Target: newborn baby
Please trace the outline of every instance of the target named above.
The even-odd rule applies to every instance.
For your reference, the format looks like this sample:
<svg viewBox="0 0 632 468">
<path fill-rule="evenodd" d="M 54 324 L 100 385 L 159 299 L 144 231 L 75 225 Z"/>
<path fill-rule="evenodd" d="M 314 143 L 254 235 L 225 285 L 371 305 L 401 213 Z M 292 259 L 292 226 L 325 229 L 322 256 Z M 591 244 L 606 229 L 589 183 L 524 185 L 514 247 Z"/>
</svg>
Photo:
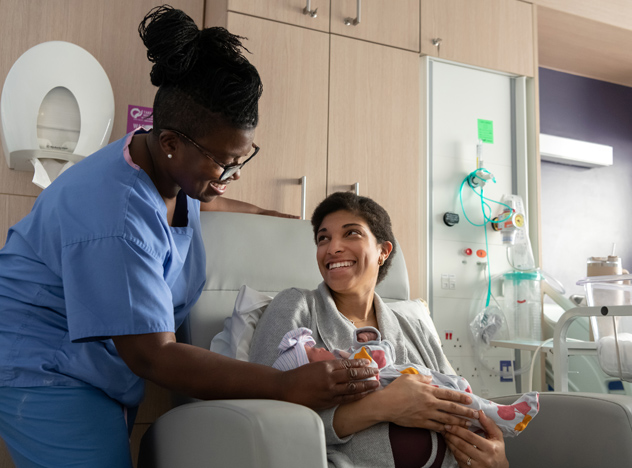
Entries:
<svg viewBox="0 0 632 468">
<path fill-rule="evenodd" d="M 371 365 L 380 369 L 379 379 L 382 386 L 387 385 L 402 374 L 424 374 L 432 377 L 431 385 L 468 393 L 472 400 L 468 406 L 477 410 L 483 410 L 499 427 L 505 436 L 516 436 L 524 429 L 537 413 L 539 409 L 539 394 L 535 392 L 526 393 L 511 405 L 500 405 L 473 394 L 469 383 L 462 377 L 454 375 L 446 375 L 417 364 L 403 365 L 395 364 L 394 348 L 390 342 L 382 339 L 379 331 L 373 327 L 358 328 L 354 332 L 353 346 L 347 350 L 335 350 L 331 352 L 324 348 L 317 348 L 310 329 L 302 327 L 286 333 L 279 346 L 279 356 L 272 367 L 282 370 L 289 370 L 312 362 L 344 358 L 355 359 L 369 359 Z M 474 431 L 483 429 L 477 419 L 470 419 L 471 423 L 470 430 Z"/>
</svg>

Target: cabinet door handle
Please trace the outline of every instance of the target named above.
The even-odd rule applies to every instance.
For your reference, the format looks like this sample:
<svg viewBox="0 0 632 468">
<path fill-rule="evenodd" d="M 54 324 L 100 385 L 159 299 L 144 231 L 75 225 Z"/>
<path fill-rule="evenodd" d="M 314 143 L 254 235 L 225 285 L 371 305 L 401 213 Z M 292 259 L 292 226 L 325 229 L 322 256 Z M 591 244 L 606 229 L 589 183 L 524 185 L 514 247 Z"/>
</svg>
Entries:
<svg viewBox="0 0 632 468">
<path fill-rule="evenodd" d="M 441 38 L 434 38 L 432 39 L 432 43 L 437 49 L 437 53 L 439 56 L 440 52 L 440 47 L 442 40 Z"/>
<path fill-rule="evenodd" d="M 348 17 L 344 19 L 344 24 L 348 26 L 351 25 L 355 26 L 361 23 L 361 0 L 357 0 L 357 14 L 356 18 L 352 18 Z"/>
<path fill-rule="evenodd" d="M 357 196 L 359 196 L 359 183 L 357 182 L 351 186 L 352 189 Z"/>
<path fill-rule="evenodd" d="M 313 10 L 311 8 L 311 0 L 306 0 L 306 5 L 304 9 L 303 10 L 303 14 L 308 15 L 313 18 L 317 18 L 317 14 L 318 8 L 317 8 Z"/>
<path fill-rule="evenodd" d="M 306 199 L 307 193 L 306 189 L 307 183 L 307 178 L 306 176 L 302 176 L 298 181 L 298 182 L 301 186 L 301 219 L 304 220 L 306 219 Z"/>
</svg>

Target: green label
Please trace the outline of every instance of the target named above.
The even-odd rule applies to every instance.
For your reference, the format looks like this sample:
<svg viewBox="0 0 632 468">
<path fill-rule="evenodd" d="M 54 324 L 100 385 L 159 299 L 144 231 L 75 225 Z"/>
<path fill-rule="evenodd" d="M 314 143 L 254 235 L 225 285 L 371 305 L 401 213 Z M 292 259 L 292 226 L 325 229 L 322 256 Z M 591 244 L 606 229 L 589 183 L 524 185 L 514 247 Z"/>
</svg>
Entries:
<svg viewBox="0 0 632 468">
<path fill-rule="evenodd" d="M 484 143 L 494 144 L 493 125 L 493 121 L 489 120 L 478 119 L 478 138 Z"/>
</svg>

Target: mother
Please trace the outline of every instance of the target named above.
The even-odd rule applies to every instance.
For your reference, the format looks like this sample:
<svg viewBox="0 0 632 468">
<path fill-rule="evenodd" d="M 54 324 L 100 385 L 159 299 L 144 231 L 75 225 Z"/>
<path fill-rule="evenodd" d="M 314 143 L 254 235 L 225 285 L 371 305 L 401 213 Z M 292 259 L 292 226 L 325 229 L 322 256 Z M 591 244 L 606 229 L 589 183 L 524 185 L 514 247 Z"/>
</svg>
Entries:
<svg viewBox="0 0 632 468">
<path fill-rule="evenodd" d="M 267 308 L 256 329 L 251 348 L 251 361 L 271 365 L 278 356 L 277 346 L 286 332 L 299 327 L 309 327 L 317 344 L 330 350 L 350 348 L 353 327 L 374 326 L 396 347 L 396 363 L 414 362 L 445 373 L 450 368 L 439 344 L 420 320 L 391 310 L 374 291 L 377 283 L 387 275 L 395 245 L 390 219 L 385 210 L 371 199 L 345 192 L 332 194 L 316 208 L 312 220 L 317 248 L 317 261 L 324 282 L 314 291 L 291 289 L 279 293 Z M 469 397 L 458 392 L 430 386 L 426 377 L 404 375 L 384 389 L 356 402 L 341 405 L 320 413 L 325 427 L 330 465 L 338 467 L 357 466 L 402 467 L 409 466 L 446 467 L 451 466 L 508 467 L 502 434 L 496 425 L 484 415 L 459 404 L 469 403 Z M 480 437 L 465 428 L 466 422 L 457 416 L 478 417 L 487 433 L 487 438 Z"/>
</svg>

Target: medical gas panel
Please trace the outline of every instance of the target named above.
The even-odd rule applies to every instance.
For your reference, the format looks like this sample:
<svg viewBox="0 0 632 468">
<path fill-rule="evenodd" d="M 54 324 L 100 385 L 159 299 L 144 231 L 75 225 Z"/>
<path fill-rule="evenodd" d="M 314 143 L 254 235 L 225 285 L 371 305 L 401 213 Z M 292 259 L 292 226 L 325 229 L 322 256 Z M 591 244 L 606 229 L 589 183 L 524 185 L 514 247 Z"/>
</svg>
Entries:
<svg viewBox="0 0 632 468">
<path fill-rule="evenodd" d="M 471 329 L 472 320 L 488 305 L 493 304 L 498 292 L 487 286 L 490 280 L 511 268 L 500 233 L 492 229 L 489 219 L 498 217 L 506 207 L 498 203 L 507 195 L 518 194 L 527 199 L 526 171 L 523 167 L 526 155 L 525 79 L 424 57 L 422 61 L 423 93 L 427 110 L 426 121 L 428 213 L 428 300 L 436 327 L 441 337 L 444 351 L 457 373 L 468 379 L 475 393 L 485 397 L 514 393 L 521 377 L 511 373 L 520 363 L 521 354 L 511 349 L 494 347 L 475 342 Z"/>
</svg>

